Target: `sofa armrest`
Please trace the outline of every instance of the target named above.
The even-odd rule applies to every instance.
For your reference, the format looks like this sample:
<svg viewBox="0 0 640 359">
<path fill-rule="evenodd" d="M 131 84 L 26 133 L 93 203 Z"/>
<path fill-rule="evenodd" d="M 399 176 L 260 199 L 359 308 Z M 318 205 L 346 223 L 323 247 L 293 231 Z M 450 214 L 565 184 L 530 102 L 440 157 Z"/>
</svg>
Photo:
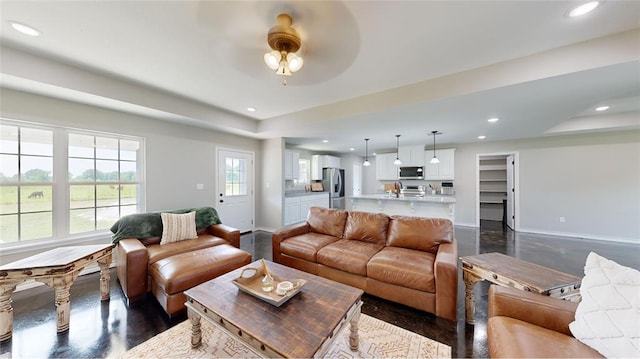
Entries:
<svg viewBox="0 0 640 359">
<path fill-rule="evenodd" d="M 457 321 L 457 305 L 458 283 L 458 259 L 457 242 L 454 238 L 451 243 L 444 243 L 439 245 L 434 264 L 434 270 L 436 289 L 436 315 L 443 318 L 453 321 Z"/>
<path fill-rule="evenodd" d="M 280 260 L 281 253 L 280 250 L 280 243 L 284 240 L 295 236 L 304 234 L 310 232 L 310 228 L 309 223 L 305 222 L 299 224 L 282 228 L 277 230 L 273 232 L 272 237 L 272 260 L 277 263 L 281 263 Z"/>
<path fill-rule="evenodd" d="M 130 302 L 134 301 L 145 295 L 147 291 L 147 283 L 148 255 L 146 247 L 136 238 L 127 238 L 119 241 L 116 247 L 116 270 L 118 279 L 125 295 Z"/>
<path fill-rule="evenodd" d="M 509 287 L 503 287 L 495 285 L 491 285 L 489 289 L 488 298 L 488 317 L 505 316 L 523 321 L 568 335 L 573 336 L 569 329 L 569 325 L 575 318 L 575 313 L 578 303 L 563 300 L 517 289 Z"/>
<path fill-rule="evenodd" d="M 224 239 L 228 242 L 234 247 L 239 248 L 240 246 L 240 231 L 233 227 L 222 224 L 217 224 L 209 226 L 209 232 L 213 235 Z"/>
</svg>

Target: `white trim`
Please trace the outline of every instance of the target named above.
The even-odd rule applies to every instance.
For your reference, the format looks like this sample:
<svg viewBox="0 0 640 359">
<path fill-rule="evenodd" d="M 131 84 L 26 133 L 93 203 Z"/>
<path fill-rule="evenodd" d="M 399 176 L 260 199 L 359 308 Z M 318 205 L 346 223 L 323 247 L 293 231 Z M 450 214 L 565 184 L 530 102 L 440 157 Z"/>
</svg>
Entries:
<svg viewBox="0 0 640 359">
<path fill-rule="evenodd" d="M 525 233 L 547 235 L 564 237 L 568 237 L 591 240 L 595 240 L 611 242 L 627 243 L 632 244 L 640 244 L 640 239 L 635 239 L 621 237 L 617 237 L 601 236 L 590 234 L 567 232 L 561 232 L 540 230 L 528 228 L 521 228 L 519 232 Z"/>
<path fill-rule="evenodd" d="M 277 229 L 265 227 L 257 227 L 252 231 L 264 231 L 274 233 Z"/>
<path fill-rule="evenodd" d="M 105 230 L 98 233 L 92 233 L 89 235 L 78 237 L 68 238 L 57 240 L 45 239 L 47 240 L 36 240 L 3 244 L 0 248 L 0 256 L 17 254 L 32 251 L 43 251 L 59 247 L 74 245 L 79 245 L 92 244 L 89 242 L 94 242 L 99 241 L 107 243 L 111 241 L 111 231 Z"/>
<path fill-rule="evenodd" d="M 480 172 L 480 157 L 497 156 L 506 156 L 513 155 L 515 163 L 514 172 L 514 179 L 515 195 L 514 193 L 515 209 L 514 213 L 515 219 L 515 226 L 514 231 L 520 231 L 520 189 L 519 180 L 520 182 L 519 157 L 519 151 L 509 151 L 507 152 L 483 153 L 476 153 L 476 167 L 475 174 L 476 172 L 475 190 L 476 198 L 475 196 L 476 218 L 476 223 L 475 227 L 480 227 L 480 182 L 479 178 Z"/>
<path fill-rule="evenodd" d="M 468 227 L 475 228 L 479 228 L 479 226 L 472 223 L 460 223 L 454 222 L 454 228 L 455 226 Z"/>
</svg>

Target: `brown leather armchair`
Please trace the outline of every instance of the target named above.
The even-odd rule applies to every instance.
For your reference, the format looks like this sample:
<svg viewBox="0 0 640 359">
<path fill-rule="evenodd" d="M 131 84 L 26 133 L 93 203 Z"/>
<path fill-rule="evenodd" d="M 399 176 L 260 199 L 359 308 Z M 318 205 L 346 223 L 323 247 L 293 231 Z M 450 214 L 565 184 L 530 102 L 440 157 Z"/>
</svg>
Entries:
<svg viewBox="0 0 640 359">
<path fill-rule="evenodd" d="M 513 288 L 493 285 L 489 288 L 488 306 L 487 338 L 490 358 L 514 358 L 521 357 L 554 358 L 562 357 L 571 358 L 603 358 L 600 353 L 574 338 L 569 329 L 569 325 L 574 319 L 578 303 L 571 302 Z"/>
</svg>

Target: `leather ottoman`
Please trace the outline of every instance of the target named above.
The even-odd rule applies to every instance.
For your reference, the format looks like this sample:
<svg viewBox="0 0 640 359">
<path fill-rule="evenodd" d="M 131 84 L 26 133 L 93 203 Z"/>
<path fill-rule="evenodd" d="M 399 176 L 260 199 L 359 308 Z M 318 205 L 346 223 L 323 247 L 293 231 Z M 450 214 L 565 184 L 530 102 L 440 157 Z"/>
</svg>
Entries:
<svg viewBox="0 0 640 359">
<path fill-rule="evenodd" d="M 193 251 L 165 258 L 154 263 L 150 266 L 151 290 L 158 301 L 170 317 L 183 310 L 186 297 L 183 292 L 188 289 L 252 262 L 250 253 L 227 244 L 223 244 L 212 247 Z"/>
</svg>

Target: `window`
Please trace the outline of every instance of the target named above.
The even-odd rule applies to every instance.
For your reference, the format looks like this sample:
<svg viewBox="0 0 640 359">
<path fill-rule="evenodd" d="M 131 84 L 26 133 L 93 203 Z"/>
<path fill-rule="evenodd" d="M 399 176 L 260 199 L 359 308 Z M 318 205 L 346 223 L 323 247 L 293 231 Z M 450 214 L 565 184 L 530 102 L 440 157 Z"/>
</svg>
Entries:
<svg viewBox="0 0 640 359">
<path fill-rule="evenodd" d="M 240 158 L 227 157 L 225 165 L 225 195 L 230 196 L 247 195 L 247 185 L 246 181 L 247 165 L 246 159 Z"/>
<path fill-rule="evenodd" d="M 143 139 L 42 126 L 2 120 L 0 126 L 0 244 L 37 240 L 63 239 L 105 231 L 121 216 L 144 210 L 141 205 L 142 151 Z"/>
<path fill-rule="evenodd" d="M 52 237 L 53 232 L 53 131 L 1 125 L 0 131 L 0 243 Z"/>
<path fill-rule="evenodd" d="M 306 185 L 310 183 L 310 160 L 308 159 L 299 159 L 299 171 L 297 179 L 294 179 L 294 184 L 297 185 Z"/>
</svg>

